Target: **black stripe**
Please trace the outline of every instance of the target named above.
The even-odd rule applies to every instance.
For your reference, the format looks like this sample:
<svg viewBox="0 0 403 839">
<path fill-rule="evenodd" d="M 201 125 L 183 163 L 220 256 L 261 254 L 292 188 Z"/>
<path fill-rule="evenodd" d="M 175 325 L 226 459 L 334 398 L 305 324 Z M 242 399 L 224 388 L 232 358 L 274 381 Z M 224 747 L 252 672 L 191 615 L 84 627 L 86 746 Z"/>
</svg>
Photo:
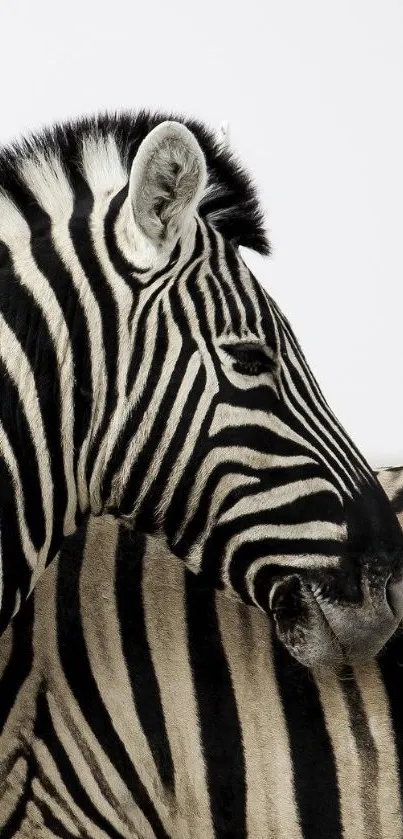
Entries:
<svg viewBox="0 0 403 839">
<path fill-rule="evenodd" d="M 313 408 L 314 416 L 317 412 L 317 403 L 321 404 L 328 419 L 326 419 L 321 415 L 320 421 L 329 432 L 332 441 L 338 441 L 343 452 L 348 454 L 349 461 L 354 463 L 354 474 L 358 470 L 359 474 L 365 474 L 366 480 L 374 478 L 372 471 L 366 462 L 363 456 L 349 436 L 329 406 L 313 373 L 305 358 L 304 354 L 294 333 L 288 321 L 275 302 L 270 297 L 270 304 L 276 313 L 284 331 L 287 335 L 288 339 L 292 346 L 308 381 L 310 382 L 314 394 L 309 398 Z M 349 464 L 346 462 L 343 464 L 347 467 Z M 364 472 L 365 466 L 367 466 L 367 471 Z M 334 426 L 330 421 L 333 420 Z"/>
<path fill-rule="evenodd" d="M 73 212 L 69 224 L 69 230 L 74 249 L 95 299 L 98 303 L 105 359 L 106 375 L 106 397 L 104 414 L 87 460 L 86 469 L 86 479 L 89 486 L 93 468 L 100 444 L 107 430 L 109 421 L 117 402 L 118 359 L 118 307 L 111 288 L 104 274 L 96 253 L 90 228 L 94 199 L 90 189 L 85 179 L 76 175 L 76 194 Z M 89 348 L 86 359 L 90 358 Z"/>
<path fill-rule="evenodd" d="M 138 277 L 149 272 L 149 268 L 139 268 L 133 263 L 129 262 L 118 247 L 115 230 L 115 225 L 120 211 L 128 195 L 128 183 L 111 199 L 109 207 L 104 220 L 104 239 L 110 260 L 115 270 L 127 284 L 133 292 L 138 292 L 139 288 L 139 281 Z"/>
<path fill-rule="evenodd" d="M 307 555 L 313 554 L 320 558 L 326 556 L 338 558 L 340 568 L 340 543 L 336 540 L 313 540 L 301 538 L 297 539 L 263 538 L 256 539 L 252 542 L 244 540 L 234 551 L 230 565 L 230 578 L 231 584 L 241 595 L 242 599 L 247 598 L 246 587 L 246 580 L 247 572 L 254 560 L 263 557 L 282 556 L 281 576 L 295 573 L 295 558 L 299 556 L 298 574 L 303 577 L 304 571 L 304 561 Z M 261 566 L 255 577 L 255 585 L 259 585 L 268 591 L 273 582 L 273 575 L 280 573 L 276 563 L 269 560 L 265 565 Z M 204 557 L 208 557 L 212 549 L 216 550 L 227 544 L 232 532 L 223 530 L 220 534 L 220 543 L 206 544 L 203 557 L 203 569 L 205 566 Z M 286 556 L 290 556 L 292 559 L 289 565 L 283 561 Z M 306 570 L 308 574 L 313 571 L 308 566 Z M 223 555 L 223 547 L 220 554 Z"/>
<path fill-rule="evenodd" d="M 33 255 L 38 267 L 47 279 L 54 292 L 63 314 L 69 336 L 73 362 L 74 376 L 74 387 L 73 391 L 74 407 L 74 429 L 73 433 L 74 451 L 74 466 L 76 467 L 80 449 L 89 427 L 93 394 L 91 370 L 89 361 L 90 357 L 89 339 L 87 329 L 87 324 L 79 297 L 70 274 L 52 243 L 51 220 L 47 219 L 46 239 L 42 240 L 33 237 L 31 247 Z"/>
<path fill-rule="evenodd" d="M 156 288 L 150 295 L 139 316 L 132 349 L 132 355 L 129 364 L 126 385 L 126 395 L 130 396 L 138 376 L 144 368 L 144 365 L 151 366 L 154 360 L 145 356 L 146 348 L 146 340 L 150 330 L 158 329 L 159 312 L 161 311 L 161 301 L 158 302 L 158 307 L 156 312 L 156 301 L 161 295 L 165 288 L 165 283 Z M 163 358 L 157 359 L 161 365 Z M 156 347 L 155 354 L 156 356 L 159 348 Z"/>
<path fill-rule="evenodd" d="M 9 717 L 10 711 L 16 701 L 18 695 L 30 673 L 33 662 L 33 633 L 34 611 L 34 599 L 32 596 L 24 605 L 23 609 L 17 614 L 8 630 L 12 635 L 12 648 L 8 662 L 1 677 L 0 700 L 0 735 Z M 10 584 L 5 580 L 5 589 Z M 12 553 L 7 553 L 7 556 L 12 556 Z"/>
<path fill-rule="evenodd" d="M 225 298 L 225 304 L 229 312 L 232 331 L 237 334 L 240 334 L 241 328 L 241 319 L 239 309 L 235 302 L 231 282 L 225 278 L 221 269 L 223 262 L 223 258 L 219 256 L 218 245 L 218 235 L 212 228 L 207 226 L 206 229 L 211 250 L 209 257 L 209 268 L 211 273 L 219 282 Z"/>
<path fill-rule="evenodd" d="M 256 476 L 255 470 L 236 462 L 228 460 L 224 462 L 220 461 L 209 475 L 200 494 L 197 506 L 191 515 L 183 532 L 182 538 L 176 542 L 174 533 L 170 533 L 170 542 L 175 544 L 175 550 L 180 555 L 187 555 L 203 533 L 207 523 L 211 501 L 215 491 L 223 477 L 229 474 L 233 477 L 235 485 L 237 475 L 242 476 Z M 197 459 L 194 455 L 187 468 L 187 474 L 194 480 L 203 459 L 204 449 L 201 438 L 194 447 L 198 455 Z M 189 507 L 188 496 L 192 488 L 192 481 L 185 485 L 185 480 L 181 480 L 179 497 L 182 498 L 182 508 L 188 513 Z M 227 494 L 225 501 L 236 495 L 240 490 L 236 488 Z M 177 511 L 175 526 L 177 528 L 181 526 L 182 521 L 178 521 L 179 516 Z M 211 561 L 216 562 L 215 554 Z M 180 519 L 184 518 L 182 509 Z"/>
<path fill-rule="evenodd" d="M 143 275 L 150 273 L 151 267 L 139 268 L 136 264 L 129 261 L 120 250 L 117 242 L 115 225 L 120 211 L 128 195 L 128 183 L 112 199 L 105 217 L 104 226 L 104 238 L 105 242 L 111 262 L 115 270 L 127 284 L 137 297 L 139 290 L 148 287 L 173 268 L 180 255 L 181 249 L 180 242 L 178 241 L 168 259 L 167 263 L 147 281 L 145 281 Z"/>
<path fill-rule="evenodd" d="M 308 391 L 300 372 L 288 357 L 286 364 L 288 372 L 295 388 L 302 400 L 302 404 L 293 393 L 283 373 L 281 377 L 281 387 L 287 397 L 288 403 L 282 402 L 281 418 L 287 413 L 290 419 L 286 420 L 293 429 L 301 434 L 302 438 L 310 443 L 328 468 L 333 468 L 344 485 L 349 477 L 355 486 L 354 478 L 357 474 L 354 452 L 350 448 L 350 440 L 342 437 L 337 421 L 335 421 L 336 429 L 332 428 L 326 416 L 318 412 L 319 397 L 316 403 Z"/>
<path fill-rule="evenodd" d="M 28 768 L 27 775 L 23 783 L 23 789 L 19 796 L 15 809 L 9 817 L 7 821 L 1 828 L 1 839 L 15 839 L 26 815 L 27 805 L 32 797 L 32 782 L 35 776 L 34 760 L 28 761 Z"/>
<path fill-rule="evenodd" d="M 76 839 L 77 835 L 76 833 L 71 833 L 55 815 L 44 801 L 37 800 L 37 806 L 42 816 L 45 827 L 51 832 L 52 838 L 57 839 Z"/>
<path fill-rule="evenodd" d="M 391 719 L 391 724 L 397 757 L 398 771 L 398 779 L 400 790 L 400 807 L 403 812 L 403 717 L 402 708 L 403 686 L 403 629 L 401 624 L 379 656 L 378 661 L 389 702 L 389 711 Z"/>
<path fill-rule="evenodd" d="M 58 786 L 58 781 L 53 781 L 46 775 L 44 770 L 48 768 L 52 773 L 52 766 L 48 767 L 45 762 L 37 764 L 37 776 L 43 789 L 48 795 L 53 806 L 58 805 L 64 813 L 79 831 L 80 825 L 80 819 L 74 807 L 62 796 L 66 788 Z M 49 717 L 49 713 L 47 704 L 43 697 L 46 695 L 46 689 L 44 685 L 38 692 L 36 707 L 35 737 L 48 740 L 55 736 L 54 727 Z M 55 818 L 53 813 L 47 808 L 43 814 L 45 819 L 45 823 L 55 829 L 55 823 L 49 819 Z M 37 799 L 38 808 L 43 803 Z M 44 712 L 45 714 L 45 720 L 41 719 Z M 74 732 L 70 731 L 70 733 L 74 736 Z"/>
<path fill-rule="evenodd" d="M 257 304 L 257 308 L 260 314 L 260 328 L 262 329 L 266 346 L 275 352 L 280 351 L 279 340 L 281 346 L 281 327 L 280 329 L 274 313 L 278 314 L 278 309 L 274 307 L 272 299 L 261 284 L 255 280 L 254 293 L 256 297 Z M 280 332 L 277 338 L 277 330 Z"/>
<path fill-rule="evenodd" d="M 30 417 L 26 414 L 16 386 L 8 373 L 2 358 L 0 358 L 0 390 L 2 401 L 2 410 L 1 419 L 12 449 L 17 460 L 22 490 L 22 504 L 24 512 L 24 516 L 35 550 L 39 551 L 45 540 L 45 519 L 42 494 L 47 488 L 41 486 L 38 461 L 34 443 L 31 434 Z"/>
<path fill-rule="evenodd" d="M 240 723 L 228 664 L 222 644 L 216 610 L 214 593 L 202 587 L 199 580 L 191 572 L 185 571 L 185 599 L 190 661 L 193 675 L 195 693 L 199 711 L 200 730 L 215 837 L 220 838 L 244 839 L 247 835 L 245 766 Z"/>
<path fill-rule="evenodd" d="M 108 758 L 115 767 L 154 831 L 158 839 L 169 839 L 152 801 L 112 724 L 92 673 L 81 622 L 79 588 L 80 569 L 85 547 L 86 530 L 83 526 L 76 534 L 65 541 L 60 553 L 57 581 L 57 637 L 60 660 L 68 683 L 75 698 L 87 722 Z M 67 786 L 69 781 L 73 797 L 77 793 L 82 803 L 81 786 L 73 774 L 63 774 L 63 755 L 61 755 L 61 772 Z M 85 806 L 93 819 L 93 808 L 88 799 Z M 70 771 L 66 764 L 66 771 Z"/>
<path fill-rule="evenodd" d="M 13 201 L 31 229 L 31 251 L 34 262 L 53 290 L 62 312 L 69 335 L 73 360 L 74 374 L 74 450 L 75 454 L 74 463 L 76 467 L 80 448 L 88 430 L 92 393 L 91 369 L 88 360 L 90 356 L 86 321 L 77 291 L 69 273 L 53 244 L 51 219 L 19 176 L 15 172 L 12 187 Z M 55 523 L 60 521 L 60 514 L 57 506 L 59 502 L 56 496 Z M 60 539 L 57 532 L 54 536 L 55 546 L 59 546 L 62 533 L 60 528 Z M 49 391 L 49 381 L 47 385 Z"/>
<path fill-rule="evenodd" d="M 175 474 L 176 461 L 184 443 L 191 422 L 195 414 L 205 382 L 205 371 L 203 367 L 198 372 L 191 390 L 188 395 L 169 445 L 158 466 L 158 470 L 152 483 L 142 502 L 136 521 L 136 526 L 143 531 L 145 526 L 150 520 L 151 512 L 158 509 L 169 479 Z M 169 512 L 165 517 L 165 530 L 171 542 L 175 540 L 173 526 L 175 530 L 183 517 L 186 506 L 184 500 L 183 493 L 177 497 L 180 504 L 172 521 L 172 507 L 169 508 Z M 191 460 L 196 471 L 195 451 L 198 457 L 203 455 L 196 439 Z M 177 480 L 180 481 L 181 475 L 177 475 Z M 182 482 L 182 491 L 184 486 Z"/>
<path fill-rule="evenodd" d="M 233 246 L 229 241 L 224 239 L 223 241 L 226 266 L 229 272 L 233 286 L 232 295 L 235 289 L 239 297 L 239 303 L 245 316 L 246 323 L 248 328 L 252 334 L 256 333 L 258 327 L 256 321 L 256 311 L 250 297 L 250 291 L 254 295 L 255 291 L 254 287 L 258 284 L 254 277 L 250 273 L 250 290 L 246 289 L 240 273 L 240 259 Z M 272 318 L 267 306 L 262 313 L 262 319 Z"/>
<path fill-rule="evenodd" d="M 373 737 L 365 709 L 364 703 L 357 683 L 354 678 L 350 667 L 346 667 L 344 673 L 340 677 L 339 682 L 343 692 L 348 711 L 350 728 L 356 744 L 361 766 L 361 794 L 362 800 L 365 836 L 369 839 L 375 839 L 382 836 L 382 829 L 376 792 L 379 785 L 379 764 L 377 747 Z"/>
<path fill-rule="evenodd" d="M 59 372 L 55 348 L 42 310 L 36 303 L 32 295 L 23 285 L 19 277 L 15 274 L 10 253 L 5 247 L 0 245 L 0 260 L 1 270 L 7 272 L 7 294 L 3 292 L 5 287 L 0 287 L 0 306 L 3 317 L 21 345 L 33 373 L 47 443 L 50 454 L 50 467 L 53 486 L 56 490 L 53 494 L 53 517 L 52 540 L 49 551 L 51 557 L 59 546 L 63 533 L 63 521 L 67 503 L 67 489 L 62 452 L 61 401 Z M 35 513 L 35 505 L 41 505 L 41 495 L 39 489 L 33 489 L 28 492 L 30 502 L 27 506 L 27 516 L 35 520 L 35 533 L 42 528 L 43 532 L 39 544 L 33 540 L 38 550 L 45 538 L 43 514 L 42 509 Z M 19 459 L 20 470 L 29 467 L 31 471 L 36 458 L 28 452 L 22 440 L 20 445 L 14 452 L 23 451 L 25 456 Z M 8 434 L 15 422 L 15 417 L 3 420 Z M 3 417 L 8 405 L 5 398 L 3 404 Z M 12 284 L 12 294 L 8 291 Z"/>
<path fill-rule="evenodd" d="M 136 484 L 140 487 L 142 479 L 148 474 L 152 460 L 161 447 L 161 442 L 167 426 L 167 418 L 171 417 L 174 405 L 178 392 L 186 377 L 190 358 L 189 351 L 189 341 L 182 345 L 169 381 L 163 383 L 164 392 L 147 439 L 137 456 L 123 495 L 120 506 L 121 511 L 129 510 L 136 495 Z M 170 464 L 174 467 L 176 459 L 181 453 L 185 439 L 201 396 L 205 385 L 205 372 L 202 368 L 196 376 L 192 388 L 189 393 L 186 402 L 181 408 L 182 413 L 177 423 L 176 429 L 165 457 L 169 458 Z M 166 486 L 160 473 L 154 478 L 154 486 L 162 491 Z M 148 504 L 145 498 L 142 506 L 145 516 Z M 135 526 L 141 530 L 142 526 L 139 520 Z M 162 394 L 162 387 L 159 383 L 159 390 Z M 165 466 L 165 476 L 169 474 Z M 168 327 L 166 329 L 168 339 Z"/>
<path fill-rule="evenodd" d="M 134 413 L 130 415 L 121 431 L 119 439 L 119 445 L 115 447 L 111 457 L 105 469 L 102 487 L 102 498 L 104 503 L 108 502 L 111 492 L 113 478 L 123 464 L 127 449 L 136 433 L 144 414 L 148 408 L 154 392 L 161 378 L 161 366 L 166 356 L 169 343 L 169 337 L 165 317 L 161 314 L 156 320 L 155 327 L 157 331 L 154 356 L 150 363 L 146 384 L 138 400 Z M 131 471 L 131 478 L 134 479 L 135 469 L 135 463 Z M 123 512 L 124 508 L 122 502 L 119 506 L 119 512 Z"/>
<path fill-rule="evenodd" d="M 296 443 L 292 440 L 279 435 L 269 427 L 264 427 L 252 422 L 245 425 L 229 425 L 216 433 L 212 438 L 215 447 L 243 447 L 271 456 L 278 455 L 291 457 L 304 456 L 312 460 L 313 456 L 312 449 L 307 445 Z M 228 413 L 229 423 L 231 419 L 231 405 L 218 398 L 219 402 Z M 284 483 L 288 482 L 288 467 L 283 469 Z M 242 403 L 240 398 L 238 405 Z"/>
<path fill-rule="evenodd" d="M 213 331 L 216 336 L 220 336 L 224 332 L 225 324 L 225 319 L 224 304 L 222 298 L 218 290 L 219 286 L 216 279 L 211 274 L 207 273 L 206 276 L 206 285 L 211 297 L 214 315 L 214 324 Z"/>
<path fill-rule="evenodd" d="M 203 419 L 193 446 L 193 454 L 185 466 L 181 475 L 177 475 L 177 482 L 165 515 L 165 530 L 171 549 L 178 555 L 186 555 L 193 535 L 191 524 L 186 532 L 180 542 L 175 541 L 178 529 L 181 525 L 184 513 L 188 508 L 188 497 L 199 468 L 206 454 L 206 442 L 208 438 L 208 431 L 211 424 L 216 406 L 216 400 L 214 397 Z M 200 514 L 204 515 L 205 509 Z M 198 527 L 197 521 L 194 527 Z"/>
<path fill-rule="evenodd" d="M 0 511 L 0 548 L 2 557 L 11 557 L 11 561 L 2 562 L 3 588 L 0 613 L 0 635 L 6 628 L 10 621 L 16 605 L 16 595 L 19 590 L 24 601 L 28 594 L 31 577 L 31 571 L 23 551 L 19 529 L 15 495 L 13 489 L 11 476 L 5 463 L 0 455 L 0 485 L 2 493 Z"/>
<path fill-rule="evenodd" d="M 136 406 L 134 416 L 130 417 L 120 435 L 119 448 L 115 450 L 106 468 L 103 484 L 102 497 L 104 501 L 108 501 L 113 477 L 122 464 L 128 446 L 138 427 L 142 417 L 149 404 L 155 389 L 159 385 L 162 366 L 166 357 L 169 344 L 169 337 L 166 325 L 166 317 L 160 300 L 158 314 L 153 313 L 156 299 L 164 292 L 166 282 L 153 293 L 147 302 L 139 319 L 132 357 L 129 368 L 126 390 L 128 394 L 135 385 L 135 379 L 145 363 L 150 366 L 146 385 Z M 175 279 L 175 283 L 170 290 L 170 313 L 177 324 L 181 335 L 185 338 L 180 355 L 180 361 L 189 356 L 197 346 L 193 338 L 179 298 L 179 279 L 199 256 L 203 244 L 202 233 L 198 227 L 192 254 Z M 130 480 L 119 508 L 120 512 L 130 511 L 133 487 L 138 479 L 143 477 L 144 473 L 136 461 L 132 471 Z M 151 311 L 152 328 L 157 330 L 157 338 L 153 359 L 144 358 L 147 333 L 150 328 L 148 320 Z M 186 281 L 187 285 L 193 283 L 199 269 L 196 263 Z M 176 369 L 173 374 L 175 388 L 180 386 L 181 380 Z"/>
<path fill-rule="evenodd" d="M 326 726 L 323 710 L 317 686 L 310 672 L 291 657 L 282 644 L 278 641 L 273 632 L 273 656 L 275 671 L 287 726 L 293 769 L 295 795 L 301 827 L 304 839 L 340 839 L 342 832 L 339 794 L 336 769 L 331 742 Z"/>
<path fill-rule="evenodd" d="M 76 804 L 93 824 L 104 831 L 112 839 L 121 839 L 121 835 L 99 811 L 91 800 L 75 770 L 66 752 L 53 727 L 52 721 L 45 695 L 41 694 L 38 699 L 35 732 L 36 736 L 44 741 L 59 771 L 66 789 Z"/>
<path fill-rule="evenodd" d="M 256 504 L 256 509 L 252 512 L 245 513 L 239 512 L 235 518 L 237 530 L 245 530 L 254 525 L 266 525 L 273 524 L 280 525 L 286 528 L 290 525 L 301 524 L 307 525 L 313 514 L 313 520 L 343 525 L 344 521 L 343 509 L 336 495 L 329 490 L 308 491 L 308 495 L 297 497 L 291 501 L 271 507 L 269 506 L 262 508 Z M 263 491 L 262 481 L 258 486 L 254 485 L 244 487 L 244 491 L 236 490 L 238 497 L 253 499 L 255 494 Z M 228 495 L 216 514 L 219 521 L 223 515 L 225 508 L 231 508 L 233 503 L 228 503 L 229 497 Z M 265 491 L 270 492 L 270 487 Z"/>
<path fill-rule="evenodd" d="M 127 528 L 120 527 L 116 559 L 115 594 L 119 619 L 121 640 L 136 709 L 141 725 L 146 737 L 163 785 L 173 793 L 175 784 L 174 768 L 161 700 L 159 687 L 154 668 L 146 632 L 142 587 L 143 565 L 146 549 L 146 540 L 144 536 L 130 532 Z"/>
</svg>

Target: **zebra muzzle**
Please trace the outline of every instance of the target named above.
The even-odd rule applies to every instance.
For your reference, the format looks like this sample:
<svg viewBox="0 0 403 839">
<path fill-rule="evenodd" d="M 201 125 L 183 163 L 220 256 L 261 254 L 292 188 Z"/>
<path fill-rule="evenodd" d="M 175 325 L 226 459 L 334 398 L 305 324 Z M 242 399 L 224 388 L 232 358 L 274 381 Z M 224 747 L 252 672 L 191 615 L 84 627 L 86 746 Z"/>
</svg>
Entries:
<svg viewBox="0 0 403 839">
<path fill-rule="evenodd" d="M 279 639 L 293 656 L 302 664 L 311 668 L 323 665 L 340 666 L 344 660 L 343 650 L 337 638 L 333 632 L 311 590 L 301 579 L 298 575 L 294 574 L 274 583 L 269 599 L 269 608 L 272 615 L 276 633 Z"/>
</svg>

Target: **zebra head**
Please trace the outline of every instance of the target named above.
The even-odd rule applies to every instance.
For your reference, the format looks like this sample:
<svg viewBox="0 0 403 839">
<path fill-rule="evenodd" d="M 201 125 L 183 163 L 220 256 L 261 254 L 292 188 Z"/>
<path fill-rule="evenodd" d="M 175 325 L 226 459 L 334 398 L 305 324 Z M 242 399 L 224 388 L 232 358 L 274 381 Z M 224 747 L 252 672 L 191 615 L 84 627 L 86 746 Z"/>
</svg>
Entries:
<svg viewBox="0 0 403 839">
<path fill-rule="evenodd" d="M 0 454 L 6 465 L 0 477 L 2 554 L 6 571 L 5 623 L 82 513 L 111 511 L 139 531 L 154 533 L 211 587 L 227 589 L 229 593 L 272 614 L 279 638 L 300 661 L 312 665 L 374 655 L 393 633 L 403 613 L 400 583 L 403 565 L 403 537 L 389 503 L 366 462 L 329 409 L 286 318 L 250 272 L 238 251 L 241 244 L 269 253 L 259 206 L 250 180 L 228 151 L 199 123 L 143 114 L 91 119 L 59 127 L 0 157 L 0 344 L 2 392 Z"/>
<path fill-rule="evenodd" d="M 132 349 L 126 381 L 131 413 L 115 441 L 111 438 L 102 489 L 103 505 L 124 515 L 137 529 L 162 533 L 170 549 L 211 585 L 225 589 L 272 614 L 279 637 L 300 661 L 311 666 L 376 654 L 393 632 L 403 613 L 403 600 L 398 583 L 403 565 L 402 534 L 390 505 L 367 464 L 327 405 L 287 320 L 244 263 L 236 243 L 226 232 L 224 221 L 241 210 L 231 206 L 231 185 L 218 183 L 193 132 L 176 122 L 163 122 L 146 135 L 133 161 L 128 189 L 119 196 L 111 222 L 116 250 L 130 267 L 130 277 L 137 275 L 135 304 L 131 321 Z M 258 221 L 255 217 L 258 246 L 266 251 Z"/>
</svg>

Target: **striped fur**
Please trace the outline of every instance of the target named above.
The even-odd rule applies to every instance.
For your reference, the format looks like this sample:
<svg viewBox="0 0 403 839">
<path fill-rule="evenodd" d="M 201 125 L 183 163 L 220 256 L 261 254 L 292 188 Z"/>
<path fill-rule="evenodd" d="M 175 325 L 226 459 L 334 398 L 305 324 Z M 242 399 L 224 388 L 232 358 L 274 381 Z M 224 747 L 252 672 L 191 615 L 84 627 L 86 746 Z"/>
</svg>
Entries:
<svg viewBox="0 0 403 839">
<path fill-rule="evenodd" d="M 277 635 L 301 663 L 357 661 L 376 653 L 395 630 L 403 613 L 403 536 L 385 496 L 367 464 L 327 405 L 286 318 L 247 268 L 238 249 L 242 243 L 268 253 L 259 205 L 248 176 L 206 129 L 193 121 L 143 113 L 95 118 L 58 126 L 0 154 L 0 575 L 0 631 L 8 624 L 66 537 L 73 533 L 87 514 L 113 513 L 137 531 L 155 535 L 212 589 L 225 589 L 231 597 L 273 613 Z"/>
<path fill-rule="evenodd" d="M 396 633 L 376 663 L 347 668 L 338 677 L 329 668 L 311 673 L 297 663 L 277 640 L 266 617 L 258 610 L 213 593 L 173 557 L 168 556 L 155 537 L 134 536 L 108 516 L 90 520 L 65 546 L 0 642 L 0 834 L 3 839 L 135 839 L 387 839 L 402 839 L 403 725 L 403 638 Z M 379 477 L 403 523 L 403 469 L 381 471 Z"/>
</svg>

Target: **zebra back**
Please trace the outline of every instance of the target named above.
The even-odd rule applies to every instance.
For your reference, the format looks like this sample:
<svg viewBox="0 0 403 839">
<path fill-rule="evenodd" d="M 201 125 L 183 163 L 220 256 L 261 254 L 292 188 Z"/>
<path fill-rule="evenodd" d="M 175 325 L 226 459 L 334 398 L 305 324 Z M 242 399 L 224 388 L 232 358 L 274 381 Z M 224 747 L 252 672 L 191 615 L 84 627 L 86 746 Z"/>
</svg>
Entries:
<svg viewBox="0 0 403 839">
<path fill-rule="evenodd" d="M 68 541 L 0 642 L 0 834 L 3 839 L 47 839 L 51 837 L 210 839 L 226 837 L 268 839 L 402 839 L 403 722 L 400 709 L 403 696 L 403 641 L 397 632 L 376 662 L 347 669 L 338 677 L 329 669 L 311 673 L 295 661 L 277 640 L 264 613 L 207 589 L 153 538 L 134 535 L 108 517 L 93 519 Z M 379 478 L 403 523 L 403 469 L 380 471 Z"/>
</svg>

